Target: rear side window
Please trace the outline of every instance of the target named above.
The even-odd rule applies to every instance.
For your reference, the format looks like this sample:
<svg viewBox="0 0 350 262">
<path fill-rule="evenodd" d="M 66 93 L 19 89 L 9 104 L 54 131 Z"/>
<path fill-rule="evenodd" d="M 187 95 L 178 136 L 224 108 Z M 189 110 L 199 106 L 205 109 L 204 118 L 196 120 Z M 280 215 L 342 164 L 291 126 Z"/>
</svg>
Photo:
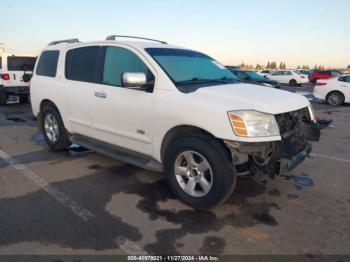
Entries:
<svg viewBox="0 0 350 262">
<path fill-rule="evenodd" d="M 96 71 L 97 67 L 98 55 L 100 47 L 96 46 L 91 46 L 89 47 L 84 47 L 71 50 L 67 52 L 66 59 L 65 75 L 67 79 L 72 80 L 86 82 L 96 82 Z"/>
<path fill-rule="evenodd" d="M 38 75 L 50 77 L 55 77 L 56 75 L 58 59 L 59 55 L 59 51 L 44 51 L 41 55 L 37 66 L 36 73 Z"/>
<path fill-rule="evenodd" d="M 7 66 L 9 71 L 33 71 L 36 59 L 35 57 L 27 57 L 13 56 L 9 56 L 7 59 Z"/>
<path fill-rule="evenodd" d="M 138 56 L 132 52 L 124 48 L 116 47 L 107 47 L 106 52 L 104 67 L 103 78 L 103 84 L 106 84 L 118 86 L 122 86 L 122 77 L 123 73 L 127 72 L 134 73 L 145 73 L 148 78 L 151 78 L 151 73 L 148 68 Z"/>
</svg>

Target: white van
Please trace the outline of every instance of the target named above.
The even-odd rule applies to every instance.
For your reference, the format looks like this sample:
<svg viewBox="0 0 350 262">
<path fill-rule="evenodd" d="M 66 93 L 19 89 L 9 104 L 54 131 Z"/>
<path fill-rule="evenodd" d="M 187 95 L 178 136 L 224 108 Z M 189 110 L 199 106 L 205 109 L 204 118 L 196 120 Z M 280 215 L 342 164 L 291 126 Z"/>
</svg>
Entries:
<svg viewBox="0 0 350 262">
<path fill-rule="evenodd" d="M 35 65 L 36 57 L 32 56 L 17 54 L 9 54 L 0 52 L 0 106 L 9 103 L 14 103 L 22 101 L 27 101 L 29 98 L 29 82 L 32 75 L 32 71 Z"/>
<path fill-rule="evenodd" d="M 237 176 L 247 173 L 277 175 L 293 168 L 302 162 L 311 151 L 311 141 L 318 141 L 320 132 L 315 125 L 315 117 L 309 101 L 302 96 L 285 91 L 265 88 L 240 82 L 232 73 L 216 60 L 202 53 L 158 41 L 122 41 L 120 36 L 110 36 L 105 41 L 82 43 L 75 39 L 54 42 L 43 49 L 36 64 L 31 84 L 32 111 L 38 118 L 40 128 L 49 147 L 54 150 L 65 150 L 72 142 L 134 165 L 156 171 L 164 171 L 170 186 L 179 199 L 196 208 L 210 208 L 226 200 L 234 190 Z"/>
</svg>

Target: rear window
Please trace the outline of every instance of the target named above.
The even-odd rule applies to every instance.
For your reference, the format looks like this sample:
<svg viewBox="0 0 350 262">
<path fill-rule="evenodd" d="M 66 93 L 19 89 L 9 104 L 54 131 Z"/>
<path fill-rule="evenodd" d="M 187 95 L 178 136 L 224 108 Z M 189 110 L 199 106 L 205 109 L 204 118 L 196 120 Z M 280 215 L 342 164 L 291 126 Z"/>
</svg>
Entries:
<svg viewBox="0 0 350 262">
<path fill-rule="evenodd" d="M 59 55 L 59 51 L 54 50 L 52 51 L 45 51 L 41 54 L 36 71 L 37 76 L 38 75 L 50 77 L 55 77 L 56 75 L 58 59 Z"/>
<path fill-rule="evenodd" d="M 13 56 L 9 56 L 7 59 L 7 67 L 9 71 L 33 71 L 36 59 L 35 57 L 27 57 Z"/>
<path fill-rule="evenodd" d="M 78 81 L 87 82 L 96 82 L 96 70 L 99 50 L 99 46 L 91 46 L 89 47 L 84 47 L 71 50 L 67 52 L 66 59 L 65 75 L 67 79 Z"/>
</svg>

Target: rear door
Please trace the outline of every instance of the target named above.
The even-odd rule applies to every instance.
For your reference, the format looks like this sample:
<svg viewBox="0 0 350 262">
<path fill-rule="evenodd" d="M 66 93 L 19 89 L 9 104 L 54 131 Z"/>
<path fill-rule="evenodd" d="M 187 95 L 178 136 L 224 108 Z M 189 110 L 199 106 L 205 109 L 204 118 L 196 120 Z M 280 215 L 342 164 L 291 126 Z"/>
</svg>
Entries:
<svg viewBox="0 0 350 262">
<path fill-rule="evenodd" d="M 92 124 L 91 111 L 93 110 L 92 106 L 94 101 L 93 92 L 94 87 L 98 81 L 96 71 L 100 46 L 87 46 L 68 50 L 66 54 L 65 65 L 65 78 L 63 81 L 64 87 L 66 90 L 69 107 L 69 113 L 67 117 L 69 125 L 70 132 L 92 137 L 94 137 L 94 133 L 92 129 Z"/>
<path fill-rule="evenodd" d="M 8 56 L 7 59 L 7 71 L 9 75 L 9 81 L 7 81 L 6 85 L 9 86 L 20 87 L 29 86 L 29 79 L 23 78 L 24 74 L 26 74 L 31 75 L 35 64 L 36 58 L 37 57 L 21 56 Z"/>
<path fill-rule="evenodd" d="M 101 84 L 92 86 L 94 95 L 93 99 L 92 114 L 93 127 L 99 140 L 125 148 L 142 154 L 151 155 L 152 151 L 151 140 L 152 142 L 153 124 L 154 92 L 153 94 L 154 85 L 145 90 L 126 88 L 122 87 L 122 74 L 126 72 L 135 73 L 145 73 L 149 79 L 154 78 L 155 72 L 145 58 L 135 50 L 120 46 L 106 46 L 101 53 L 103 57 L 101 69 Z"/>
</svg>

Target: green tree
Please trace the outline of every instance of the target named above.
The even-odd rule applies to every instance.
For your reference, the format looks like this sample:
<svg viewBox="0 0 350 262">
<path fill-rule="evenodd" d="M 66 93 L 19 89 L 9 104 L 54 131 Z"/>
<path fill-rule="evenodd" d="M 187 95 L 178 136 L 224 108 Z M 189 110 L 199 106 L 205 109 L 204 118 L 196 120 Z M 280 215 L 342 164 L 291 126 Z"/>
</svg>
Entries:
<svg viewBox="0 0 350 262">
<path fill-rule="evenodd" d="M 266 68 L 269 69 L 270 69 L 271 65 L 269 61 L 268 62 Z"/>
</svg>

